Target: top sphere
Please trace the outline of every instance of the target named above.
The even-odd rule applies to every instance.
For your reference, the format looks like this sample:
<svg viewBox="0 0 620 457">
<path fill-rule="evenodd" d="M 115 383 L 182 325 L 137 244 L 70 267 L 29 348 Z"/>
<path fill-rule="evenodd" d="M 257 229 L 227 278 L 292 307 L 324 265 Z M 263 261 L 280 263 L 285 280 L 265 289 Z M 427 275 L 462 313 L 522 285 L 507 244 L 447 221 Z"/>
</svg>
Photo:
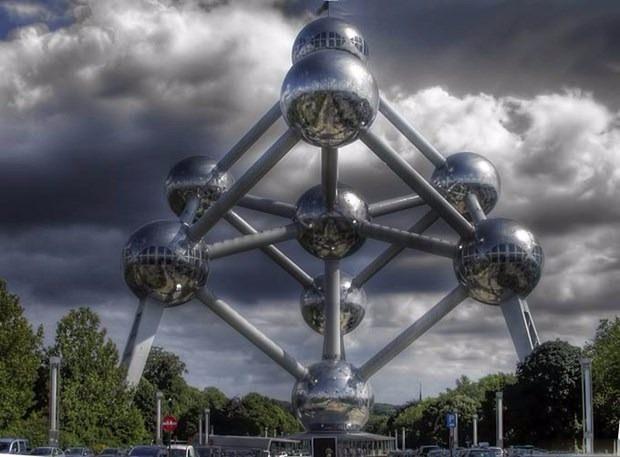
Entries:
<svg viewBox="0 0 620 457">
<path fill-rule="evenodd" d="M 192 299 L 196 291 L 206 284 L 208 269 L 207 255 L 204 242 L 193 244 L 188 241 L 187 236 L 188 226 L 177 220 L 175 221 L 157 221 L 145 225 L 132 234 L 122 253 L 125 280 L 128 285 L 135 295 L 141 298 L 149 296 L 169 306 L 179 305 Z"/>
<path fill-rule="evenodd" d="M 474 193 L 477 197 L 481 207 L 485 213 L 489 213 L 497 203 L 500 192 L 500 180 L 498 172 L 492 163 L 480 155 L 470 152 L 460 152 L 449 156 L 444 165 L 436 169 L 431 178 L 431 184 L 465 217 L 472 219 L 467 207 L 466 198 L 469 193 Z"/>
<path fill-rule="evenodd" d="M 306 56 L 321 49 L 332 49 L 341 50 L 352 54 L 366 63 L 368 55 L 368 48 L 365 40 L 357 28 L 340 19 L 332 17 L 321 17 L 306 25 L 299 33 L 293 45 L 292 60 L 294 64 Z"/>
<path fill-rule="evenodd" d="M 181 215 L 188 201 L 193 197 L 199 197 L 200 204 L 195 216 L 195 221 L 234 183 L 230 174 L 219 172 L 215 161 L 206 156 L 192 156 L 177 163 L 171 170 L 165 182 L 165 190 L 169 205 L 176 215 Z"/>
</svg>

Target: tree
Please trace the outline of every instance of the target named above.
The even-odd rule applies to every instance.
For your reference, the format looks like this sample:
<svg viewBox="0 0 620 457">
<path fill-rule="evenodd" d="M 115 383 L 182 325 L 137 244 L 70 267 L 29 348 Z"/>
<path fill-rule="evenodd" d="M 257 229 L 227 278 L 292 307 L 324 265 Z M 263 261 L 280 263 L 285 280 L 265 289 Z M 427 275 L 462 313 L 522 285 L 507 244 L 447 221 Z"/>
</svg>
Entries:
<svg viewBox="0 0 620 457">
<path fill-rule="evenodd" d="M 140 412 L 131 403 L 131 392 L 127 389 L 124 379 L 124 370 L 118 366 L 119 359 L 117 349 L 111 340 L 106 337 L 106 330 L 100 328 L 100 320 L 96 313 L 86 307 L 71 311 L 59 321 L 54 345 L 48 352 L 62 355 L 60 391 L 61 438 L 63 445 L 82 444 L 96 448 L 106 445 L 124 445 L 141 441 L 145 438 L 145 432 Z"/>
<path fill-rule="evenodd" d="M 33 412 L 35 404 L 35 387 L 41 363 L 43 331 L 41 327 L 35 332 L 25 317 L 17 296 L 9 293 L 5 282 L 0 279 L 0 355 L 0 395 L 2 399 L 0 411 L 0 435 L 9 432 L 20 434 L 22 427 Z"/>
<path fill-rule="evenodd" d="M 610 439 L 616 437 L 620 415 L 620 318 L 616 317 L 613 321 L 607 320 L 600 321 L 593 341 L 587 345 L 585 349 L 586 355 L 592 359 L 593 385 L 594 421 L 594 430 L 598 437 Z"/>
<path fill-rule="evenodd" d="M 270 431 L 275 430 L 278 432 L 288 434 L 296 432 L 300 430 L 300 426 L 298 422 L 291 412 L 284 409 L 275 401 L 256 393 L 250 393 L 242 398 L 234 398 L 230 400 L 225 408 L 225 416 L 221 425 L 225 429 L 225 433 L 243 435 L 262 435 L 266 426 Z"/>
<path fill-rule="evenodd" d="M 555 449 L 565 449 L 572 448 L 580 433 L 581 402 L 580 385 L 580 349 L 563 341 L 557 340 L 543 343 L 535 349 L 517 369 L 517 382 L 505 389 L 504 402 L 507 409 L 505 416 L 506 440 L 512 444 L 525 443 Z"/>
</svg>

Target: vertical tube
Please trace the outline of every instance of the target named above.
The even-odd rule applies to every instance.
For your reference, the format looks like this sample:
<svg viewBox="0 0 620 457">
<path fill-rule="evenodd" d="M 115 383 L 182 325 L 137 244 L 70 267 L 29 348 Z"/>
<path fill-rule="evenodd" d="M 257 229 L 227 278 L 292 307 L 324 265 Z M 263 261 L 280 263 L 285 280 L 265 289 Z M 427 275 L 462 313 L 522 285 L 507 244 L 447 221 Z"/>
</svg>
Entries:
<svg viewBox="0 0 620 457">
<path fill-rule="evenodd" d="M 406 442 L 405 427 L 402 427 L 402 432 L 401 430 L 402 436 L 402 450 L 405 451 L 406 449 Z"/>
<path fill-rule="evenodd" d="M 583 443 L 584 453 L 589 454 L 593 454 L 593 424 L 592 401 L 592 360 L 590 359 L 584 358 L 580 360 L 581 364 L 582 378 L 582 393 L 583 415 Z"/>
<path fill-rule="evenodd" d="M 340 328 L 340 272 L 338 260 L 325 260 L 325 296 L 326 318 L 324 338 L 323 359 L 328 360 L 339 360 L 341 356 L 340 345 L 341 345 Z"/>
<path fill-rule="evenodd" d="M 477 446 L 478 444 L 478 415 L 474 413 L 473 418 L 473 446 Z"/>
<path fill-rule="evenodd" d="M 202 415 L 199 415 L 198 435 L 198 441 L 199 445 L 203 445 L 203 424 Z"/>
<path fill-rule="evenodd" d="M 337 195 L 338 169 L 338 148 L 323 147 L 321 151 L 321 169 L 323 192 L 325 196 L 326 204 L 328 211 L 332 211 L 333 210 Z"/>
<path fill-rule="evenodd" d="M 162 431 L 161 427 L 162 415 L 162 402 L 163 394 L 160 390 L 156 394 L 156 444 L 161 445 L 162 443 Z"/>
<path fill-rule="evenodd" d="M 61 358 L 57 356 L 53 356 L 49 358 L 50 370 L 50 418 L 49 441 L 50 446 L 57 446 L 59 441 L 58 422 L 58 387 L 59 369 L 61 361 Z"/>
<path fill-rule="evenodd" d="M 210 414 L 210 409 L 206 408 L 204 412 L 205 418 L 205 445 L 209 445 L 209 434 Z"/>
<path fill-rule="evenodd" d="M 496 446 L 503 449 L 503 392 L 499 391 L 501 392 L 496 392 Z"/>
</svg>

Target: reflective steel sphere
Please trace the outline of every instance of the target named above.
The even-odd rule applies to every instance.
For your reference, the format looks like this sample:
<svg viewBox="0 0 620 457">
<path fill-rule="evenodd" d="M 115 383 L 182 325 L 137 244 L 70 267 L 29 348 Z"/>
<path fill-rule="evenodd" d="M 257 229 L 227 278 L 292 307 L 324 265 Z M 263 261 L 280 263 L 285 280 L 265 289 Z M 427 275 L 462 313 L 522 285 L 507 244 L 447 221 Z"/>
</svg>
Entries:
<svg viewBox="0 0 620 457">
<path fill-rule="evenodd" d="M 489 213 L 498 201 L 500 190 L 500 180 L 498 172 L 492 163 L 480 155 L 470 152 L 461 152 L 449 156 L 443 166 L 436 169 L 431 178 L 431 183 L 461 214 L 472 220 L 466 205 L 466 197 L 468 193 L 475 193 L 484 212 Z"/>
<path fill-rule="evenodd" d="M 366 294 L 362 288 L 356 288 L 352 286 L 352 277 L 341 273 L 340 284 L 340 321 L 342 334 L 347 334 L 354 330 L 362 321 L 365 314 Z M 315 278 L 314 282 L 314 286 L 307 288 L 302 293 L 300 302 L 302 315 L 305 321 L 312 329 L 321 334 L 324 334 L 325 322 L 325 285 L 324 276 L 322 275 Z"/>
<path fill-rule="evenodd" d="M 326 203 L 322 189 L 320 185 L 305 192 L 298 201 L 295 217 L 299 229 L 298 240 L 303 247 L 310 253 L 322 259 L 339 259 L 350 255 L 359 249 L 365 240 L 358 232 L 357 227 L 358 221 L 369 221 L 368 205 L 352 190 L 347 186 L 339 185 L 334 209 L 331 213 L 327 210 Z"/>
<path fill-rule="evenodd" d="M 542 249 L 532 233 L 512 220 L 499 218 L 485 220 L 476 225 L 475 239 L 460 241 L 454 261 L 454 269 L 461 284 L 468 288 L 471 297 L 481 302 L 494 305 L 515 295 L 526 297 L 534 288 L 540 279 L 544 260 Z"/>
<path fill-rule="evenodd" d="M 125 281 L 133 292 L 140 298 L 150 296 L 170 306 L 184 303 L 192 299 L 194 293 L 206 283 L 208 268 L 206 252 L 204 243 L 190 244 L 187 240 L 187 226 L 179 221 L 156 221 L 142 227 L 132 234 L 122 253 Z"/>
<path fill-rule="evenodd" d="M 287 74 L 283 83 L 280 102 L 283 115 L 288 125 L 299 132 L 308 143 L 322 147 L 337 147 L 354 141 L 361 131 L 368 129 L 376 117 L 379 101 L 378 89 L 374 78 L 363 62 L 349 53 L 331 50 L 321 50 L 312 53 L 294 64 Z"/>
<path fill-rule="evenodd" d="M 340 19 L 332 17 L 321 17 L 306 25 L 299 33 L 293 45 L 292 60 L 294 65 L 305 56 L 322 49 L 334 49 L 348 52 L 366 62 L 368 55 L 368 48 L 365 40 L 357 28 Z"/>
<path fill-rule="evenodd" d="M 200 205 L 196 213 L 196 220 L 234 183 L 232 177 L 227 173 L 219 172 L 216 167 L 216 162 L 205 156 L 192 156 L 177 163 L 171 170 L 165 182 L 165 190 L 170 207 L 175 214 L 180 215 L 190 197 L 197 196 L 200 200 Z"/>
<path fill-rule="evenodd" d="M 292 396 L 292 404 L 298 418 L 307 430 L 315 432 L 324 431 L 360 431 L 367 422 L 374 398 L 369 383 L 360 379 L 355 368 L 347 362 L 342 360 L 334 361 L 325 360 L 310 366 L 308 376 L 294 385 Z"/>
</svg>

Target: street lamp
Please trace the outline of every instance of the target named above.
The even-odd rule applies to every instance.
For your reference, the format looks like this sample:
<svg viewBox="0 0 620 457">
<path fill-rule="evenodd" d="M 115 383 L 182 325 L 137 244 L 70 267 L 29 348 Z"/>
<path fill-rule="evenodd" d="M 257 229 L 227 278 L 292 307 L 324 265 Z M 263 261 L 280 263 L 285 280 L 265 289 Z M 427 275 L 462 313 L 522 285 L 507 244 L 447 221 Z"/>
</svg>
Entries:
<svg viewBox="0 0 620 457">
<path fill-rule="evenodd" d="M 580 359 L 582 378 L 582 403 L 583 425 L 583 445 L 584 453 L 589 454 L 593 454 L 593 423 L 592 400 L 592 360 L 587 358 Z"/>
<path fill-rule="evenodd" d="M 49 440 L 49 446 L 58 446 L 59 441 L 58 412 L 58 392 L 59 370 L 61 362 L 61 356 L 52 356 L 49 358 L 50 372 L 50 417 Z"/>
<path fill-rule="evenodd" d="M 204 418 L 205 426 L 205 435 L 204 433 L 205 439 L 205 445 L 208 445 L 209 441 L 209 428 L 210 410 L 211 409 L 207 408 L 204 410 L 204 414 L 205 420 Z"/>
<path fill-rule="evenodd" d="M 156 394 L 156 444 L 161 445 L 162 443 L 161 421 L 162 417 L 162 400 L 164 396 L 161 391 L 157 391 Z"/>
</svg>

